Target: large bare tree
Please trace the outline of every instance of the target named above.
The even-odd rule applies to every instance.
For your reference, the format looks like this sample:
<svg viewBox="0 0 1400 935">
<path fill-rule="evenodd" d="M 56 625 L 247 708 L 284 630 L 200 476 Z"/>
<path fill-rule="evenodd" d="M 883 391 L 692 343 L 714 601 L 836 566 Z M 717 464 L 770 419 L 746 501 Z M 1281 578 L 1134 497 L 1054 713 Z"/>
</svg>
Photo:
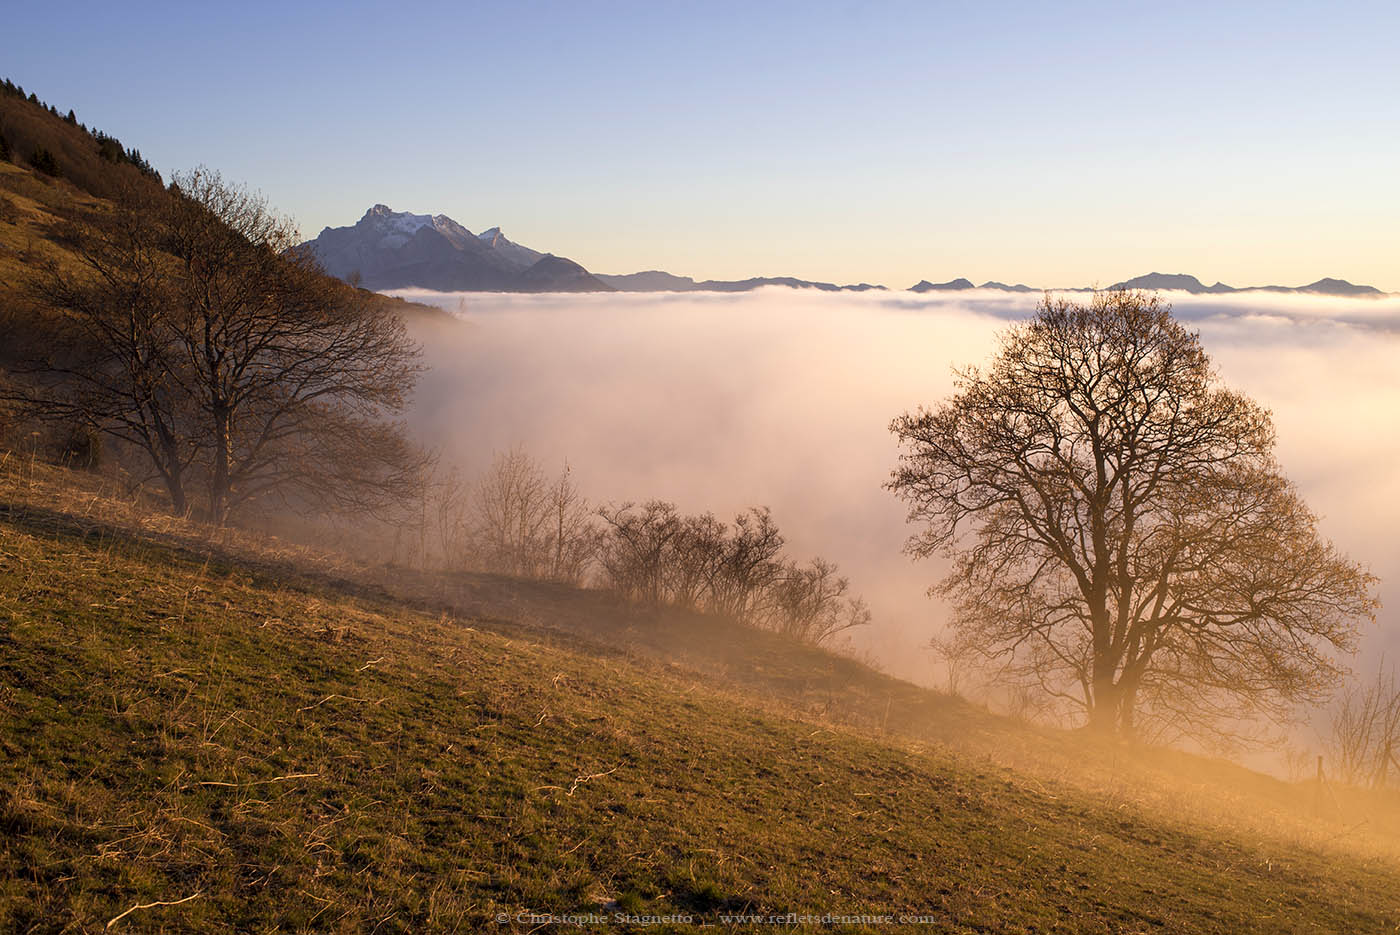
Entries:
<svg viewBox="0 0 1400 935">
<path fill-rule="evenodd" d="M 1046 297 L 1031 320 L 1009 328 L 990 367 L 962 371 L 955 396 L 933 409 L 903 415 L 892 422 L 903 451 L 889 487 L 909 505 L 909 520 L 923 526 L 907 547 L 916 558 L 944 554 L 954 565 L 938 589 L 954 605 L 957 639 L 998 663 L 1000 669 L 1082 709 L 1090 726 L 1131 733 L 1143 716 L 1198 727 L 1261 714 L 1281 719 L 1297 703 L 1322 699 L 1341 673 L 1335 653 L 1354 649 L 1357 620 L 1374 616 L 1373 578 L 1319 536 L 1315 519 L 1273 458 L 1275 436 L 1269 413 L 1248 398 L 1221 386 L 1197 334 L 1183 327 L 1157 298 L 1133 292 L 1096 293 L 1087 304 Z"/>
<path fill-rule="evenodd" d="M 164 482 L 177 511 L 186 509 L 192 484 L 205 487 L 208 518 L 220 524 L 242 503 L 273 497 L 294 505 L 372 509 L 404 496 L 420 473 L 421 457 L 390 417 L 403 406 L 418 374 L 417 351 L 399 319 L 382 311 L 372 297 L 323 275 L 309 256 L 292 248 L 298 239 L 292 223 L 270 210 L 263 199 L 203 169 L 177 176 L 169 191 L 147 186 L 125 192 L 116 210 L 72 226 L 66 236 L 79 263 L 39 269 L 32 283 L 43 321 L 25 329 L 43 340 L 25 355 L 26 400 L 39 413 L 81 421 L 141 451 Z"/>
<path fill-rule="evenodd" d="M 178 373 L 183 357 L 168 324 L 176 301 L 171 280 L 172 263 L 154 215 L 166 195 L 148 184 L 124 187 L 113 211 L 66 224 L 58 236 L 74 258 L 66 264 L 50 259 L 37 264 L 31 279 L 32 307 L 11 306 L 3 311 L 10 363 L 18 378 L 6 390 L 29 414 L 62 424 L 91 428 L 137 453 L 137 480 L 159 477 L 177 513 L 184 513 L 190 506 L 190 486 L 198 454 L 196 408 Z"/>
<path fill-rule="evenodd" d="M 383 417 L 402 409 L 417 376 L 417 351 L 400 320 L 377 309 L 370 296 L 325 276 L 308 253 L 294 248 L 299 238 L 294 223 L 270 210 L 265 200 L 205 169 L 176 176 L 164 221 L 165 247 L 175 261 L 177 302 L 169 324 L 184 359 L 181 371 L 203 417 L 211 519 L 221 523 L 233 506 L 272 493 L 292 498 L 332 501 L 341 507 L 372 508 L 399 495 L 416 477 L 417 458 L 401 432 Z"/>
</svg>

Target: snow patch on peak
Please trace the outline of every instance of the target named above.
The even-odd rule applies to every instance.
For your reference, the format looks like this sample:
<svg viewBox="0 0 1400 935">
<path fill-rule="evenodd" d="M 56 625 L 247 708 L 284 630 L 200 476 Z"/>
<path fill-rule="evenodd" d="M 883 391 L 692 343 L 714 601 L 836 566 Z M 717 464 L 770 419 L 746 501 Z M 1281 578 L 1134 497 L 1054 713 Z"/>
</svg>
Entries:
<svg viewBox="0 0 1400 935">
<path fill-rule="evenodd" d="M 369 224 L 388 233 L 394 233 L 410 236 L 422 227 L 431 223 L 433 219 L 428 215 L 417 215 L 405 212 L 394 212 L 387 205 L 377 204 L 365 213 L 360 223 Z"/>
<path fill-rule="evenodd" d="M 432 218 L 428 215 L 415 215 L 406 213 L 390 216 L 391 228 L 396 232 L 408 235 L 415 233 L 423 227 L 432 223 Z"/>
<path fill-rule="evenodd" d="M 383 248 L 396 249 L 407 243 L 419 230 L 434 223 L 430 215 L 419 215 L 406 212 L 394 212 L 386 205 L 376 204 L 365 214 L 360 223 L 379 235 L 377 246 Z"/>
<path fill-rule="evenodd" d="M 440 214 L 433 216 L 431 223 L 433 227 L 440 232 L 469 237 L 473 236 L 471 232 L 453 219 L 445 215 Z"/>
</svg>

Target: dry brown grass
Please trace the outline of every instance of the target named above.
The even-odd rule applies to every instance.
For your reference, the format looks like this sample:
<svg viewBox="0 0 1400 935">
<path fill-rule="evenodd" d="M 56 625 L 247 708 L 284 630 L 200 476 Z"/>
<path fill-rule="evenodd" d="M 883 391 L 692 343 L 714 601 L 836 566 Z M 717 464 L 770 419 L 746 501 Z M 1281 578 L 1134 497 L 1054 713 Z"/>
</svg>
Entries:
<svg viewBox="0 0 1400 935">
<path fill-rule="evenodd" d="M 1382 931 L 1399 922 L 1400 876 L 1393 858 L 1324 840 L 1344 823 L 1300 819 L 1297 836 L 1270 812 L 1288 804 L 1241 770 L 1166 753 L 1137 755 L 995 718 L 958 700 L 908 687 L 843 659 L 712 620 L 635 612 L 598 594 L 479 576 L 435 576 L 357 564 L 239 530 L 215 530 L 160 514 L 101 480 L 11 456 L 0 463 L 0 929 L 28 931 L 136 930 L 474 931 L 531 911 L 684 912 L 716 923 L 727 912 L 920 911 L 945 931 L 1223 932 Z M 469 599 L 482 611 L 469 620 L 443 608 Z M 1192 762 L 1194 789 L 1176 782 Z M 1259 814 L 1220 821 L 1230 808 Z"/>
<path fill-rule="evenodd" d="M 1400 797 L 1391 790 L 1372 791 L 1310 781 L 1289 783 L 1219 758 L 1207 758 L 1170 749 L 1106 742 L 1082 731 L 1066 732 L 996 715 L 963 699 L 892 678 L 852 658 L 710 616 L 637 607 L 600 591 L 470 572 L 438 572 L 373 562 L 236 527 L 217 528 L 165 513 L 150 498 L 122 494 L 114 481 L 0 453 L 0 504 L 46 517 L 99 544 L 114 537 L 159 544 L 205 563 L 236 564 L 270 579 L 362 597 L 391 600 L 440 617 L 469 618 L 500 633 L 650 666 L 697 682 L 744 705 L 757 705 L 778 717 L 798 717 L 821 729 L 852 731 L 917 750 L 941 750 L 1036 784 L 1049 795 L 1073 789 L 1151 814 L 1217 826 L 1245 836 L 1400 861 Z"/>
</svg>

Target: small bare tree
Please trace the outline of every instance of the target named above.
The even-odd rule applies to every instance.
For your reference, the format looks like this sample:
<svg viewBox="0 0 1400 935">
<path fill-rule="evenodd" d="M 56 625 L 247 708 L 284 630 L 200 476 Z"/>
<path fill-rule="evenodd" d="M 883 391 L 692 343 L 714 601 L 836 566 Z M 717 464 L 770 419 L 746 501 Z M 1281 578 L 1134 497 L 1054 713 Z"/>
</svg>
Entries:
<svg viewBox="0 0 1400 935">
<path fill-rule="evenodd" d="M 1387 667 L 1382 659 L 1374 680 L 1365 686 L 1353 685 L 1342 692 L 1333 709 L 1328 749 L 1333 767 L 1342 781 L 1354 785 L 1369 785 L 1375 788 L 1383 788 L 1393 776 L 1400 777 L 1400 683 L 1393 667 Z"/>
<path fill-rule="evenodd" d="M 732 534 L 728 537 L 711 598 L 711 610 L 742 623 L 753 624 L 764 612 L 761 602 L 768 589 L 780 576 L 782 569 L 779 559 L 784 541 L 767 507 L 756 507 L 736 516 Z"/>
<path fill-rule="evenodd" d="M 785 562 L 781 573 L 771 586 L 771 629 L 805 642 L 820 644 L 828 641 L 840 633 L 870 624 L 871 615 L 862 598 L 848 596 L 849 580 L 840 574 L 836 565 L 817 557 L 805 566 Z"/>
<path fill-rule="evenodd" d="M 671 545 L 666 587 L 670 602 L 683 609 L 702 610 L 710 606 L 716 584 L 723 568 L 728 538 L 728 527 L 709 512 L 700 515 L 683 517 L 677 536 Z"/>
<path fill-rule="evenodd" d="M 959 695 L 967 686 L 969 677 L 978 667 L 978 657 L 981 655 L 975 645 L 970 644 L 958 630 L 954 629 L 931 638 L 928 647 L 936 659 L 943 663 L 945 676 L 945 691 L 951 695 Z"/>
<path fill-rule="evenodd" d="M 598 508 L 597 515 L 604 521 L 606 534 L 599 556 L 605 583 L 625 598 L 653 606 L 660 606 L 669 600 L 667 581 L 672 549 L 683 528 L 683 522 L 673 503 L 652 499 L 639 507 L 629 502 L 620 506 Z"/>
<path fill-rule="evenodd" d="M 604 524 L 599 553 L 605 585 L 627 599 L 656 606 L 665 605 L 719 615 L 749 626 L 769 628 L 801 641 L 820 645 L 841 633 L 871 623 L 871 614 L 862 599 L 848 595 L 849 583 L 832 563 L 817 558 L 804 567 L 781 559 L 783 539 L 767 508 L 753 508 L 737 516 L 732 528 L 709 513 L 684 517 L 670 502 L 652 500 L 639 507 L 630 503 L 598 510 Z"/>
<path fill-rule="evenodd" d="M 474 538 L 479 565 L 488 571 L 578 585 L 584 582 L 598 547 L 599 534 L 592 521 L 592 511 L 574 481 L 567 462 L 558 477 L 550 482 L 539 464 L 519 445 L 506 452 L 497 453 L 490 468 L 476 486 L 473 499 L 475 518 Z"/>
<path fill-rule="evenodd" d="M 550 487 L 541 468 L 522 447 L 516 446 L 506 452 L 496 453 L 491 467 L 477 484 L 474 499 L 477 532 L 483 566 L 488 571 L 522 577 L 542 577 L 549 553 L 547 540 L 551 522 Z"/>
<path fill-rule="evenodd" d="M 434 521 L 437 543 L 444 568 L 452 570 L 465 568 L 473 564 L 473 551 L 474 539 L 471 528 L 469 513 L 470 506 L 468 485 L 464 482 L 458 469 L 453 466 L 434 480 Z"/>
<path fill-rule="evenodd" d="M 588 503 L 573 480 L 570 466 L 566 463 L 563 470 L 547 490 L 547 506 L 550 519 L 549 564 L 546 575 L 550 580 L 576 586 L 583 584 L 598 550 L 600 535 L 593 521 L 593 515 Z"/>
</svg>

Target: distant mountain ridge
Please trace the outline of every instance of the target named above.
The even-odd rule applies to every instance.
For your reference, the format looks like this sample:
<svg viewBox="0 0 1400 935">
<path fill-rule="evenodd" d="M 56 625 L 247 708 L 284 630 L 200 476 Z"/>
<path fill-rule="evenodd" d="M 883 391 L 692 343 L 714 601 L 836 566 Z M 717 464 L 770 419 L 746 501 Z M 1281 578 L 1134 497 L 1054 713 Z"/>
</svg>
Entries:
<svg viewBox="0 0 1400 935">
<path fill-rule="evenodd" d="M 324 228 L 316 238 L 305 243 L 331 275 L 376 290 L 416 287 L 442 291 L 563 292 L 605 292 L 614 290 L 571 259 L 542 253 L 512 242 L 496 227 L 476 235 L 446 215 L 422 215 L 394 211 L 384 204 L 376 204 L 352 227 Z"/>
<path fill-rule="evenodd" d="M 792 288 L 810 288 L 822 291 L 853 291 L 886 290 L 885 286 L 866 283 L 842 285 L 826 282 L 801 280 L 793 277 L 758 277 L 735 281 L 713 280 L 696 281 L 690 277 L 677 276 L 663 271 L 647 271 L 638 273 L 621 275 L 598 274 L 598 278 L 622 292 L 686 292 L 697 291 L 720 292 L 743 292 L 766 286 L 784 286 Z"/>
<path fill-rule="evenodd" d="M 932 283 L 927 280 L 923 280 L 911 287 L 908 291 L 919 293 L 939 291 L 961 291 L 976 288 L 971 281 L 964 278 L 960 278 L 940 283 Z"/>
<path fill-rule="evenodd" d="M 1324 278 L 1309 284 L 1295 287 L 1273 285 L 1248 287 L 1233 287 L 1220 282 L 1207 286 L 1194 276 L 1183 274 L 1163 274 L 1155 272 L 1114 284 L 1111 289 L 1130 289 L 1183 291 L 1193 294 L 1222 294 L 1257 291 L 1345 296 L 1381 296 L 1387 294 L 1373 286 L 1354 284 L 1342 279 Z"/>
<path fill-rule="evenodd" d="M 886 286 L 864 282 L 844 285 L 785 276 L 756 277 L 740 280 L 700 280 L 659 270 L 622 274 L 594 274 L 575 261 L 513 242 L 496 226 L 475 234 L 447 216 L 398 212 L 377 203 L 353 226 L 324 229 L 307 243 L 330 274 L 374 290 L 421 288 L 442 291 L 553 292 L 707 292 L 734 293 L 774 286 L 829 292 L 887 290 Z M 1234 287 L 1220 282 L 1207 286 L 1191 274 L 1154 272 L 1119 282 L 1108 288 L 1187 292 L 1191 294 L 1228 294 L 1254 291 L 1360 297 L 1386 295 L 1380 289 L 1329 277 L 1301 286 Z M 987 290 L 1033 294 L 1043 290 L 1025 284 L 990 281 L 977 285 L 964 277 L 941 282 L 922 280 L 906 290 L 917 293 Z M 1091 291 L 1091 286 L 1050 289 L 1050 291 Z"/>
</svg>

